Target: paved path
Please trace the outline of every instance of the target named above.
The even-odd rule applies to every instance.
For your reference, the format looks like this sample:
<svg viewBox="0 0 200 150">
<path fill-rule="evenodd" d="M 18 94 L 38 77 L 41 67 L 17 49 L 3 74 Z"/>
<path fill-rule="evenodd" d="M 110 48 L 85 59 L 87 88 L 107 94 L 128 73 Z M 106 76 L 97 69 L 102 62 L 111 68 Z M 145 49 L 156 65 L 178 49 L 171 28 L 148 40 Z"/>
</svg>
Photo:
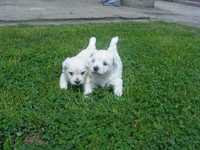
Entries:
<svg viewBox="0 0 200 150">
<path fill-rule="evenodd" d="M 155 7 L 156 5 L 156 8 L 169 12 L 169 14 L 167 14 L 167 13 L 163 15 L 155 14 L 155 16 L 152 16 L 158 19 L 173 22 L 177 22 L 186 24 L 194 26 L 200 27 L 200 7 L 191 6 L 177 3 L 165 2 L 161 1 L 157 1 Z"/>
<path fill-rule="evenodd" d="M 53 23 L 59 22 L 78 21 L 83 20 L 81 21 L 88 20 L 100 20 L 104 21 L 106 20 L 110 21 L 117 20 L 132 20 L 155 19 L 173 22 L 178 22 L 195 26 L 200 26 L 200 7 L 187 6 L 182 4 L 173 3 L 161 1 L 157 1 L 154 9 L 139 9 L 127 7 L 116 7 L 102 6 L 98 1 L 100 0 L 0 0 L 0 24 L 10 24 L 25 23 L 23 22 L 29 23 L 33 22 L 38 23 L 55 22 Z"/>
</svg>

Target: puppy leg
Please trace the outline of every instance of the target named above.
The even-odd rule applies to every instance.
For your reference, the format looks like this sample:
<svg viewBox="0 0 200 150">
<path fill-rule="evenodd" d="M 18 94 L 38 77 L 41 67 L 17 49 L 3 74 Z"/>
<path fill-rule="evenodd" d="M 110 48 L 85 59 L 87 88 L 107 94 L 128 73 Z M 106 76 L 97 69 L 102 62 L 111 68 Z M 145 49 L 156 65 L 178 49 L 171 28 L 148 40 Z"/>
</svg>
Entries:
<svg viewBox="0 0 200 150">
<path fill-rule="evenodd" d="M 66 76 L 63 72 L 60 77 L 60 79 L 59 84 L 61 89 L 67 89 L 68 88 L 68 84 Z"/>
<path fill-rule="evenodd" d="M 123 84 L 122 79 L 118 78 L 120 79 L 113 80 L 113 84 L 114 94 L 117 96 L 122 96 L 123 92 Z"/>
<path fill-rule="evenodd" d="M 91 84 L 89 83 L 88 83 L 84 85 L 84 95 L 88 95 L 92 93 L 93 89 Z"/>
<path fill-rule="evenodd" d="M 84 95 L 88 95 L 92 93 L 93 89 L 93 85 L 89 79 L 86 79 L 86 81 L 84 85 Z"/>
</svg>

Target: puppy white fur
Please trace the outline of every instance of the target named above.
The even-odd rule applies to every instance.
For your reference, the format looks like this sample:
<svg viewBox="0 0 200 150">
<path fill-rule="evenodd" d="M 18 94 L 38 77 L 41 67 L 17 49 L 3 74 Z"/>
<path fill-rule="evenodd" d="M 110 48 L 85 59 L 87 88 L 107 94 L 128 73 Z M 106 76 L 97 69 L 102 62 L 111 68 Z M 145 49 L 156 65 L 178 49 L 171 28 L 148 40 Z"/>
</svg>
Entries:
<svg viewBox="0 0 200 150">
<path fill-rule="evenodd" d="M 88 77 L 88 73 L 87 64 L 89 58 L 93 53 L 96 49 L 96 39 L 95 37 L 91 37 L 89 41 L 89 43 L 86 49 L 82 50 L 80 53 L 73 57 L 69 58 L 67 58 L 63 61 L 62 66 L 62 72 L 60 78 L 59 85 L 61 89 L 66 89 L 68 88 L 68 84 L 79 86 L 84 84 L 87 77 Z"/>
<path fill-rule="evenodd" d="M 117 96 L 122 96 L 123 92 L 122 70 L 123 67 L 122 64 L 120 57 L 117 51 L 117 49 L 118 37 L 113 37 L 107 50 L 96 50 L 95 53 L 93 53 L 89 60 L 88 67 L 89 65 L 90 74 L 90 78 L 88 78 L 86 79 L 85 88 L 84 94 L 86 95 L 92 93 L 93 89 L 98 86 L 104 87 L 107 86 L 112 86 L 114 91 L 114 94 Z"/>
</svg>

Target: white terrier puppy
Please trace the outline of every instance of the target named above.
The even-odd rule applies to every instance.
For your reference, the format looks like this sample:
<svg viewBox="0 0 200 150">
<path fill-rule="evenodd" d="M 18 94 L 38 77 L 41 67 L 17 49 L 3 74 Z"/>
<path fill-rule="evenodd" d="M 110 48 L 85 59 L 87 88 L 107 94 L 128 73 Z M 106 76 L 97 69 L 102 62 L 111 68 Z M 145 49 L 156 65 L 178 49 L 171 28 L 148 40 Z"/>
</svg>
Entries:
<svg viewBox="0 0 200 150">
<path fill-rule="evenodd" d="M 122 70 L 122 63 L 119 55 L 117 51 L 117 49 L 118 37 L 113 37 L 107 50 L 96 50 L 95 53 L 92 54 L 89 60 L 88 67 L 89 65 L 90 74 L 91 74 L 90 78 L 87 78 L 85 85 L 84 84 L 85 88 L 84 94 L 86 95 L 92 93 L 93 89 L 98 86 L 104 87 L 107 86 L 112 86 L 114 91 L 114 94 L 117 96 L 122 96 L 123 92 Z"/>
<path fill-rule="evenodd" d="M 67 89 L 68 87 L 68 83 L 71 83 L 69 84 L 79 86 L 83 84 L 84 84 L 86 79 L 88 75 L 87 63 L 90 56 L 95 52 L 96 48 L 96 39 L 95 37 L 91 37 L 89 41 L 89 43 L 86 49 L 82 50 L 80 53 L 75 56 L 70 58 L 66 58 L 62 64 L 62 72 L 60 78 L 59 84 L 61 89 Z"/>
</svg>

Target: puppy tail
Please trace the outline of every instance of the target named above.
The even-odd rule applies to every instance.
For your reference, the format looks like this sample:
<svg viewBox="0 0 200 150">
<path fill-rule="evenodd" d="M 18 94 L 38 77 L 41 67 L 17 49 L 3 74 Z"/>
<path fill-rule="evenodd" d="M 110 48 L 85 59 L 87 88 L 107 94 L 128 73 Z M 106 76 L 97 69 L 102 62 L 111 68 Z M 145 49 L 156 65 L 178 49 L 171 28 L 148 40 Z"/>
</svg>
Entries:
<svg viewBox="0 0 200 150">
<path fill-rule="evenodd" d="M 96 38 L 95 37 L 91 37 L 89 41 L 89 43 L 87 47 L 87 49 L 96 49 Z"/>
<path fill-rule="evenodd" d="M 117 51 L 117 44 L 119 40 L 119 37 L 117 35 L 115 38 L 114 36 L 111 40 L 108 50 L 115 52 Z"/>
</svg>

